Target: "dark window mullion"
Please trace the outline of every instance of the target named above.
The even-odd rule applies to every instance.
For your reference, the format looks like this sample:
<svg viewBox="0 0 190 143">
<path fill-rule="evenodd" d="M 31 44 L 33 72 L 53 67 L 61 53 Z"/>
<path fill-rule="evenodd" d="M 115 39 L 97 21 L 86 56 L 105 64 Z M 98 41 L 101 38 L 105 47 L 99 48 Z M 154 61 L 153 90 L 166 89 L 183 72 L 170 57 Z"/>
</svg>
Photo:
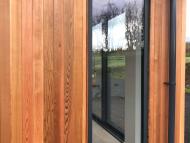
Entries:
<svg viewBox="0 0 190 143">
<path fill-rule="evenodd" d="M 102 121 L 105 122 L 107 121 L 107 53 L 104 51 L 102 51 L 102 97 L 101 95 L 102 99 L 102 109 L 101 107 L 102 111 Z"/>
<path fill-rule="evenodd" d="M 108 62 L 106 49 L 108 49 L 108 39 L 107 41 L 108 33 L 108 28 L 107 30 L 108 21 L 104 21 L 102 25 L 102 31 L 104 35 L 105 33 L 105 47 L 103 47 L 102 54 L 102 118 L 103 122 L 106 122 L 107 120 L 108 114 L 107 110 L 108 112 L 107 99 L 108 99 L 107 92 L 107 76 Z"/>
</svg>

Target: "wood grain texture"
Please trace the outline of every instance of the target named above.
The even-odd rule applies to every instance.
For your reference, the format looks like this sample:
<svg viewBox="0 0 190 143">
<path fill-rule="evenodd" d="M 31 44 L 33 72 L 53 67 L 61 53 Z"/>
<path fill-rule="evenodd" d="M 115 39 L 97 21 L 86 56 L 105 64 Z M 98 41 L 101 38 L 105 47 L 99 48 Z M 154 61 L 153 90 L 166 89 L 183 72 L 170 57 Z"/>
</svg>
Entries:
<svg viewBox="0 0 190 143">
<path fill-rule="evenodd" d="M 0 88 L 0 143 L 87 143 L 87 112 L 88 90 L 87 79 L 88 71 L 87 64 L 88 60 L 87 53 L 88 32 L 87 25 L 87 0 L 0 0 L 0 33 L 1 31 L 0 40 L 1 45 L 0 50 L 0 70 Z M 149 143 L 167 143 L 168 137 L 168 87 L 162 84 L 168 80 L 168 59 L 169 39 L 169 0 L 151 0 L 151 6 L 150 29 L 150 68 L 149 131 Z M 176 110 L 176 143 L 183 143 L 184 139 L 184 61 L 185 53 L 184 49 L 185 17 L 185 0 L 177 0 L 177 83 Z"/>
<path fill-rule="evenodd" d="M 176 47 L 177 52 L 176 50 L 177 55 L 176 60 L 176 83 L 176 113 L 175 136 L 175 143 L 184 143 L 184 136 L 185 128 L 184 130 L 185 114 L 185 61 L 186 53 L 185 55 L 186 48 L 185 44 L 186 20 L 186 0 L 177 0 L 177 30 L 176 37 L 177 40 Z"/>
<path fill-rule="evenodd" d="M 149 136 L 148 141 L 151 143 L 166 143 L 168 140 L 168 87 L 163 83 L 168 81 L 168 64 L 169 58 L 168 60 L 169 40 L 169 19 L 170 21 L 169 12 L 170 4 L 168 0 L 163 0 L 159 1 L 153 0 L 151 3 L 150 29 L 150 71 L 149 80 L 150 84 L 149 91 L 149 125 L 148 123 L 149 129 Z"/>
<path fill-rule="evenodd" d="M 0 31 L 6 34 L 0 35 L 1 44 L 0 51 L 0 68 L 5 70 L 0 70 L 0 125 L 0 143 L 71 143 L 75 142 L 80 143 L 87 143 L 87 44 L 87 0 L 81 0 L 77 1 L 71 0 L 9 0 L 11 1 L 2 0 L 0 3 Z"/>
<path fill-rule="evenodd" d="M 89 43 L 89 37 L 88 32 L 89 34 L 88 20 L 90 15 L 89 14 L 89 9 L 88 4 L 89 6 L 89 1 L 85 0 L 83 0 L 82 10 L 83 8 L 82 27 L 83 27 L 82 30 L 83 36 L 82 34 L 83 40 L 83 49 L 82 47 L 83 54 L 82 52 L 83 56 L 82 60 L 83 62 L 83 81 L 83 92 L 82 99 L 83 97 L 82 108 L 83 108 L 82 113 L 83 111 L 82 124 L 82 143 L 87 143 L 88 141 L 88 131 L 90 130 L 88 124 L 88 112 L 89 114 L 88 110 L 89 92 L 88 94 L 89 88 L 88 84 L 89 66 L 88 68 L 89 62 L 88 51 L 90 47 L 88 47 Z"/>
<path fill-rule="evenodd" d="M 10 64 L 11 90 L 10 88 L 11 96 L 11 121 L 12 119 L 11 125 L 12 135 L 11 139 L 11 143 L 22 143 L 22 97 L 21 93 L 22 89 L 21 82 L 22 79 L 21 78 L 22 73 L 21 70 L 21 60 L 22 56 L 21 51 L 22 51 L 21 40 L 21 30 L 22 32 L 21 25 L 21 0 L 10 0 L 10 36 L 10 60 L 11 58 Z"/>
<path fill-rule="evenodd" d="M 65 140 L 64 138 L 65 143 L 70 143 L 75 138 L 70 138 L 71 133 L 72 134 L 74 127 L 73 129 L 74 124 L 71 124 L 75 122 L 76 121 L 71 121 L 71 119 L 75 120 L 76 119 L 76 115 L 74 118 L 73 114 L 72 109 L 74 102 L 73 104 L 74 94 L 73 95 L 74 90 L 73 87 L 74 83 L 73 79 L 73 75 L 74 69 L 73 71 L 74 57 L 74 10 L 73 12 L 74 6 L 74 0 L 69 1 L 65 0 L 63 6 L 64 6 L 63 11 L 65 14 L 63 20 L 64 27 L 63 31 L 64 45 L 64 86 L 64 124 L 64 130 Z"/>
<path fill-rule="evenodd" d="M 32 41 L 33 47 L 33 90 L 34 102 L 33 107 L 34 127 L 34 137 L 35 143 L 43 143 L 43 123 L 44 117 L 43 119 L 44 107 L 44 85 L 43 87 L 44 81 L 44 71 L 43 52 L 43 4 L 44 0 L 33 0 L 33 25 L 33 43 Z"/>
<path fill-rule="evenodd" d="M 87 69 L 86 67 L 87 63 L 87 53 L 86 38 L 87 34 L 86 19 L 86 11 L 87 1 L 75 1 L 71 0 L 71 1 L 64 0 L 64 13 L 65 13 L 63 22 L 64 26 L 64 54 L 64 79 L 65 113 L 65 143 L 81 142 L 85 142 L 87 138 L 86 134 L 87 132 L 86 126 L 87 122 L 87 103 L 86 105 L 87 97 Z"/>
<path fill-rule="evenodd" d="M 44 35 L 43 39 L 44 45 L 44 89 L 44 141 L 47 143 L 57 142 L 56 141 L 56 134 L 57 134 L 55 126 L 56 122 L 56 110 L 55 112 L 56 106 L 55 88 L 54 81 L 54 0 L 45 0 L 44 3 L 44 23 L 43 27 L 44 31 Z"/>
<path fill-rule="evenodd" d="M 54 82 L 56 106 L 55 112 L 56 112 L 56 121 L 55 127 L 57 131 L 56 138 L 57 139 L 56 142 L 63 143 L 64 141 L 64 117 L 63 119 L 64 113 L 64 100 L 63 83 L 64 85 L 63 78 L 64 73 L 63 70 L 64 63 L 63 58 L 63 45 L 64 41 L 63 36 L 63 19 L 64 15 L 63 10 L 63 0 L 54 0 L 54 41 L 54 52 L 53 50 L 54 55 L 53 58 L 54 56 L 53 62 L 54 60 L 54 73 L 53 71 L 54 77 Z"/>
<path fill-rule="evenodd" d="M 0 115 L 0 142 L 3 143 L 9 143 L 11 140 L 11 107 L 10 84 L 10 2 L 6 0 L 1 0 L 0 3 L 0 33 L 1 31 L 0 38 L 0 44 L 1 42 L 0 49 Z"/>
<path fill-rule="evenodd" d="M 22 54 L 21 52 L 22 56 L 22 105 L 23 111 L 22 113 L 23 135 L 22 139 L 24 143 L 32 143 L 35 141 L 33 132 L 34 130 L 34 118 L 33 113 L 34 105 L 33 86 L 33 1 L 31 0 L 25 0 L 23 1 L 22 2 Z"/>
</svg>

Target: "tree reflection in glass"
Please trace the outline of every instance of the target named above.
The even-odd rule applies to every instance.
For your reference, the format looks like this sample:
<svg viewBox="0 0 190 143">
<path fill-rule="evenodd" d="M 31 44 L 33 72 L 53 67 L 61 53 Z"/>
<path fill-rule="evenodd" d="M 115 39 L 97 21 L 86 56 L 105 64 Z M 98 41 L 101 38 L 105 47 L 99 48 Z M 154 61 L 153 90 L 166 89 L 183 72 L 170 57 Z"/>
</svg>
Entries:
<svg viewBox="0 0 190 143">
<path fill-rule="evenodd" d="M 185 143 L 190 143 L 190 15 L 189 11 L 190 7 L 190 0 L 187 0 L 187 5 L 186 3 L 187 8 L 186 15 L 186 70 L 185 87 L 185 96 L 186 94 L 185 99 Z"/>
<path fill-rule="evenodd" d="M 93 91 L 93 111 L 94 119 L 100 123 L 99 125 L 105 128 L 109 132 L 117 138 L 119 138 L 124 141 L 128 139 L 128 142 L 139 143 L 141 142 L 141 74 L 142 52 L 144 45 L 143 36 L 143 9 L 144 5 L 143 0 L 108 0 L 93 0 L 93 26 L 92 30 L 93 36 L 93 61 L 92 65 Z M 104 143 L 110 142 L 107 140 L 100 134 L 98 140 L 97 124 L 93 126 L 93 142 L 96 143 L 98 141 Z"/>
</svg>

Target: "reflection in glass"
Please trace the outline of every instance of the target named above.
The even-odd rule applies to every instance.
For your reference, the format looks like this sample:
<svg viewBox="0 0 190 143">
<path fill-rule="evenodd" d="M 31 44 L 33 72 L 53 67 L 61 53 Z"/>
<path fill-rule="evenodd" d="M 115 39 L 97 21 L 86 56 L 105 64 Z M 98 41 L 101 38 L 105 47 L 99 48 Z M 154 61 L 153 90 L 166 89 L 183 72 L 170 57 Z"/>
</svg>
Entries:
<svg viewBox="0 0 190 143">
<path fill-rule="evenodd" d="M 185 122 L 186 126 L 185 124 L 186 129 L 185 138 L 185 143 L 189 143 L 190 141 L 190 41 L 187 41 L 186 44 L 186 82 L 185 84 L 186 88 L 185 86 L 186 92 L 186 107 L 185 111 L 186 110 Z"/>
<path fill-rule="evenodd" d="M 92 41 L 93 47 L 92 60 L 92 84 L 93 88 L 92 89 L 93 109 L 93 114 L 99 117 L 101 117 L 101 99 L 102 95 L 101 97 L 102 79 L 102 75 L 101 77 L 102 69 L 102 56 L 101 58 L 102 44 L 103 43 L 102 40 L 103 40 L 102 33 L 102 25 L 101 23 L 93 27 L 92 32 L 92 36 L 93 40 Z"/>
<path fill-rule="evenodd" d="M 185 106 L 186 104 L 185 109 L 185 143 L 190 143 L 190 25 L 189 27 L 190 23 L 190 14 L 188 10 L 189 10 L 190 6 L 190 0 L 187 0 L 187 11 L 186 16 L 187 14 L 186 22 L 187 22 L 186 26 L 187 24 L 186 31 L 186 70 L 185 87 Z"/>
<path fill-rule="evenodd" d="M 93 143 L 117 143 L 118 138 L 124 142 L 137 143 L 141 143 L 141 78 L 142 72 L 141 68 L 142 58 L 142 51 L 144 47 L 143 36 L 143 9 L 144 5 L 143 0 L 93 0 L 93 13 L 92 42 L 93 46 L 92 69 L 92 86 L 93 114 L 95 118 L 93 120 Z"/>
<path fill-rule="evenodd" d="M 107 71 L 108 76 L 107 83 L 108 87 L 107 85 L 108 92 L 107 90 L 108 96 L 108 119 L 109 123 L 122 132 L 124 132 L 124 120 L 125 110 L 124 112 L 125 106 L 125 91 L 126 65 L 126 60 L 125 41 L 125 13 L 122 14 L 108 21 L 108 49 L 107 53 L 108 57 L 108 73 Z M 121 33 L 119 34 L 116 33 Z"/>
</svg>

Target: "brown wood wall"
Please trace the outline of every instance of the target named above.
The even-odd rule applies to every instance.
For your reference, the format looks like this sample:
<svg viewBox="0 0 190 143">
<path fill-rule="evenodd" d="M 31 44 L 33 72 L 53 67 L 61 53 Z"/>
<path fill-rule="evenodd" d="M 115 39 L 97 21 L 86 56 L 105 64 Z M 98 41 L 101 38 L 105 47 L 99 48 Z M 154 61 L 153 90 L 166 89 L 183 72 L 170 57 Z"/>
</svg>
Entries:
<svg viewBox="0 0 190 143">
<path fill-rule="evenodd" d="M 186 58 L 185 60 L 186 54 L 185 55 L 186 48 L 185 44 L 186 34 L 186 0 L 177 0 L 177 27 L 176 40 L 177 38 L 176 45 L 176 53 L 177 51 L 176 64 L 176 111 L 175 130 L 175 143 L 184 143 L 184 135 L 185 131 L 184 127 L 185 123 L 185 68 Z"/>
<path fill-rule="evenodd" d="M 149 64 L 150 69 L 149 82 L 150 82 L 149 87 L 149 119 L 149 143 L 167 143 L 168 141 L 168 86 L 163 83 L 168 81 L 168 75 L 169 47 L 169 37 L 170 15 L 170 1 L 166 0 L 151 0 L 151 7 L 150 12 L 151 10 L 150 19 L 150 66 Z"/>
<path fill-rule="evenodd" d="M 0 65 L 0 143 L 85 143 L 87 139 L 87 121 L 86 117 L 87 111 L 87 83 L 87 53 L 86 55 L 87 48 L 86 44 L 87 38 L 87 29 L 86 25 L 87 19 L 86 13 L 87 9 L 87 0 L 1 0 L 0 3 Z"/>
<path fill-rule="evenodd" d="M 9 4 L 10 6 L 10 2 L 6 0 L 1 0 L 0 3 L 0 32 L 1 30 L 0 39 L 0 83 L 0 103 L 1 101 L 0 108 L 0 135 L 1 133 L 0 139 L 0 143 L 8 143 L 10 142 L 11 132 L 11 109 L 11 105 L 10 98 L 11 100 L 10 91 L 10 48 L 10 28 L 9 30 L 10 25 L 10 21 L 9 17 L 10 9 Z"/>
<path fill-rule="evenodd" d="M 0 98 L 0 143 L 87 143 L 87 61 L 87 0 L 0 0 Z M 150 64 L 149 111 L 149 134 L 148 139 L 149 143 L 167 143 L 168 139 L 168 87 L 164 84 L 168 79 L 168 60 L 169 38 L 169 12 L 170 4 L 168 0 L 151 0 L 150 19 Z M 185 48 L 183 47 L 184 27 L 185 0 L 177 0 L 177 10 L 178 14 L 177 19 L 177 48 L 177 71 L 176 124 L 176 143 L 183 143 L 184 137 L 184 63 Z"/>
<path fill-rule="evenodd" d="M 149 58 L 150 63 L 149 68 L 150 66 L 149 85 L 149 117 L 148 122 L 149 130 L 148 139 L 149 143 L 168 143 L 168 115 L 169 97 L 168 86 L 163 83 L 168 81 L 168 74 L 169 70 L 168 66 L 169 57 L 170 35 L 170 0 L 151 0 L 150 19 L 150 60 Z M 184 143 L 184 110 L 185 100 L 184 96 L 185 82 L 185 25 L 185 6 L 186 0 L 177 0 L 177 32 L 176 36 L 177 46 L 176 45 L 177 51 L 177 55 L 176 59 L 177 63 L 176 72 L 176 106 L 175 143 Z"/>
</svg>

